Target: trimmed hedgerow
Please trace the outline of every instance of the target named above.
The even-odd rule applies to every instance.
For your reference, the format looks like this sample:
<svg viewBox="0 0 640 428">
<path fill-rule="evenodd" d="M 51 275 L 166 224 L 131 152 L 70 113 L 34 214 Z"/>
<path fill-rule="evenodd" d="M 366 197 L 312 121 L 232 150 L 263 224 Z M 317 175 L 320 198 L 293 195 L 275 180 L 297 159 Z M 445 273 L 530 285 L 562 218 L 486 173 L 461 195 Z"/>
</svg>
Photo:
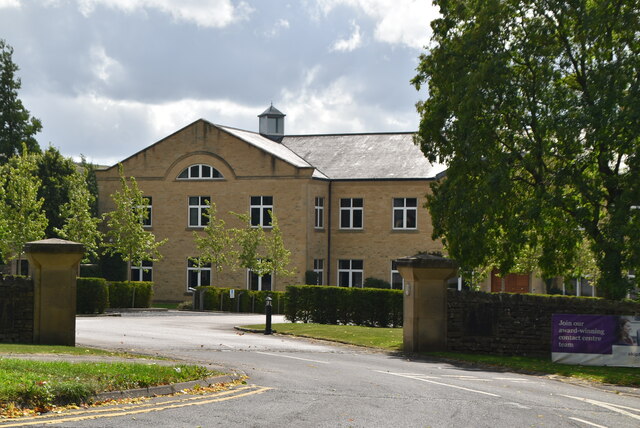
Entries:
<svg viewBox="0 0 640 428">
<path fill-rule="evenodd" d="M 151 307 L 153 292 L 153 282 L 133 281 L 115 281 L 109 283 L 109 292 L 110 308 L 146 308 Z"/>
<path fill-rule="evenodd" d="M 230 288 L 223 288 L 208 286 L 202 286 L 196 288 L 194 292 L 194 310 L 214 310 L 234 312 L 261 313 L 265 312 L 266 297 L 270 296 L 272 299 L 272 314 L 282 314 L 284 310 L 284 292 L 280 291 L 260 291 L 241 289 L 234 289 L 234 299 L 230 298 Z"/>
<path fill-rule="evenodd" d="M 300 286 L 287 286 L 285 317 L 292 322 L 298 321 L 325 324 L 345 324 L 385 327 L 397 327 L 402 325 L 402 318 L 403 296 L 401 290 L 323 286 L 302 285 Z"/>
<path fill-rule="evenodd" d="M 80 314 L 86 314 L 103 313 L 105 308 L 109 307 L 109 292 L 107 282 L 104 278 L 92 278 L 77 278 L 76 308 L 76 312 Z"/>
</svg>

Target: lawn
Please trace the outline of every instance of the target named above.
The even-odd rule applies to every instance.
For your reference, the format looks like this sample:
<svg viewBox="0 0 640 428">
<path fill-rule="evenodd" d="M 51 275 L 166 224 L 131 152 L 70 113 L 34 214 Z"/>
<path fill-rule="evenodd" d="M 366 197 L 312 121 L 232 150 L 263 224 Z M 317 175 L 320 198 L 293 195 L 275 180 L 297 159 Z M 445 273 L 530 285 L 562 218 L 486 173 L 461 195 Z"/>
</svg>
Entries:
<svg viewBox="0 0 640 428">
<path fill-rule="evenodd" d="M 89 362 L 41 361 L 13 358 L 12 355 L 28 353 L 39 354 L 46 353 L 80 355 L 99 355 L 122 356 L 126 355 L 92 349 L 58 346 L 1 344 L 0 349 L 0 411 L 0 416 L 10 414 L 13 408 L 29 408 L 38 411 L 48 411 L 53 406 L 89 403 L 94 395 L 100 392 L 138 388 L 202 379 L 219 374 L 200 366 L 186 365 L 173 365 L 167 366 L 141 360 L 134 362 Z"/>
<path fill-rule="evenodd" d="M 553 363 L 547 358 L 520 357 L 484 355 L 447 352 L 422 353 L 426 357 L 441 358 L 492 367 L 500 367 L 510 370 L 533 373 L 556 375 L 581 379 L 596 382 L 613 384 L 623 386 L 640 387 L 640 370 L 636 368 L 569 365 Z M 362 346 L 386 349 L 390 351 L 398 351 L 402 349 L 402 328 L 378 328 L 368 327 L 295 323 L 273 324 L 272 328 L 278 333 L 328 340 Z M 259 330 L 264 330 L 264 324 L 243 327 Z"/>
<path fill-rule="evenodd" d="M 277 333 L 294 335 L 298 336 L 329 340 L 349 344 L 391 350 L 400 350 L 402 343 L 402 328 L 381 328 L 357 326 L 331 325 L 308 323 L 279 323 L 271 326 Z M 248 328 L 262 330 L 264 329 L 264 324 L 260 325 L 244 326 Z"/>
</svg>

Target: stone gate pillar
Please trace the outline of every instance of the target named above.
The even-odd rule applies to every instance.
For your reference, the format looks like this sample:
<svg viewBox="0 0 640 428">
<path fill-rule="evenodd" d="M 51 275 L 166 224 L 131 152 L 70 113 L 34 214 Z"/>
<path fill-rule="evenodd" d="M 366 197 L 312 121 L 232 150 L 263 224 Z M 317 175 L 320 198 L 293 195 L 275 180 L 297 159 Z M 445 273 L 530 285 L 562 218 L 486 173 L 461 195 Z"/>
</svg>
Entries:
<svg viewBox="0 0 640 428">
<path fill-rule="evenodd" d="M 457 263 L 453 260 L 438 256 L 426 254 L 420 254 L 415 256 L 396 260 L 398 270 L 404 280 L 403 327 L 403 349 L 408 352 L 433 351 L 446 351 L 446 335 L 447 321 L 446 296 L 447 280 L 457 274 Z"/>
<path fill-rule="evenodd" d="M 75 346 L 76 285 L 79 264 L 84 254 L 84 246 L 78 243 L 57 239 L 47 239 L 26 243 L 24 249 L 31 266 L 31 273 L 34 286 L 34 320 L 33 343 L 38 344 Z"/>
</svg>

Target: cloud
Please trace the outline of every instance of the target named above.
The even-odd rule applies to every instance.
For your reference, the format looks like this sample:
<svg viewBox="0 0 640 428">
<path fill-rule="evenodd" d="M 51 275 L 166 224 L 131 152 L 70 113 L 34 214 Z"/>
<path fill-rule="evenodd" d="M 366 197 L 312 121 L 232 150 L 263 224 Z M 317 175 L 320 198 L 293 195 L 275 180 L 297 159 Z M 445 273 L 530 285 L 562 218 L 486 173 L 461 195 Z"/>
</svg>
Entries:
<svg viewBox="0 0 640 428">
<path fill-rule="evenodd" d="M 336 41 L 331 48 L 332 51 L 350 52 L 356 49 L 361 46 L 362 40 L 361 38 L 360 27 L 352 20 L 351 25 L 353 29 L 353 33 L 349 39 L 341 39 Z"/>
<path fill-rule="evenodd" d="M 42 147 L 50 143 L 55 146 L 64 145 L 63 155 L 78 158 L 80 154 L 88 155 L 88 160 L 96 164 L 111 165 L 137 152 L 200 118 L 204 118 L 215 123 L 257 131 L 258 125 L 257 115 L 264 109 L 264 105 L 244 105 L 224 99 L 202 100 L 188 98 L 167 102 L 151 103 L 134 100 L 118 100 L 92 93 L 88 93 L 72 97 L 62 97 L 58 94 L 42 93 L 24 98 L 25 103 L 46 106 L 37 112 L 37 117 L 47 118 L 47 125 L 37 137 Z M 68 141 L 56 141 L 51 139 L 49 135 L 66 135 L 72 138 Z M 73 128 L 68 126 L 70 118 L 80 118 L 80 122 L 75 120 Z"/>
<path fill-rule="evenodd" d="M 176 21 L 192 22 L 201 27 L 209 27 L 218 28 L 225 27 L 235 22 L 248 19 L 253 10 L 246 2 L 240 1 L 235 6 L 231 0 L 138 0 L 134 1 L 128 0 L 76 0 L 80 11 L 85 17 L 92 14 L 98 5 L 120 10 L 126 13 L 132 13 L 138 11 L 157 10 L 163 13 L 171 15 Z"/>
<path fill-rule="evenodd" d="M 19 0 L 0 0 L 0 9 L 7 8 L 5 9 L 12 8 L 20 8 L 21 4 Z"/>
<path fill-rule="evenodd" d="M 122 67 L 120 63 L 109 56 L 107 54 L 103 46 L 93 46 L 90 51 L 90 56 L 92 64 L 91 68 L 94 75 L 101 81 L 108 84 L 113 76 L 122 72 Z"/>
<path fill-rule="evenodd" d="M 265 32 L 265 36 L 270 37 L 274 37 L 278 35 L 281 31 L 282 30 L 286 30 L 290 28 L 290 24 L 288 20 L 281 18 L 280 18 L 270 30 Z"/>
<path fill-rule="evenodd" d="M 431 33 L 430 22 L 439 16 L 438 10 L 426 0 L 316 0 L 319 8 L 324 15 L 328 15 L 331 11 L 340 6 L 347 6 L 359 10 L 374 20 L 375 24 L 374 36 L 376 40 L 391 44 L 402 44 L 414 48 L 420 49 L 428 43 Z"/>
</svg>

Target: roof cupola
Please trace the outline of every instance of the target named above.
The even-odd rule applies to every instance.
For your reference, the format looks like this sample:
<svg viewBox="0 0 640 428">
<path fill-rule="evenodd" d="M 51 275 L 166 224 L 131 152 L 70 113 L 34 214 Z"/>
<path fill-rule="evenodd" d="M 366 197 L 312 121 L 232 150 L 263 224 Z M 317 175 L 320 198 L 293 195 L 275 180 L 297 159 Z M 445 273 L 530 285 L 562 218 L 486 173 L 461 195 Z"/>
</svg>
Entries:
<svg viewBox="0 0 640 428">
<path fill-rule="evenodd" d="M 265 110 L 262 114 L 258 115 L 259 119 L 259 133 L 269 138 L 274 139 L 284 136 L 284 118 L 286 115 L 281 112 L 271 104 L 269 108 Z"/>
</svg>

